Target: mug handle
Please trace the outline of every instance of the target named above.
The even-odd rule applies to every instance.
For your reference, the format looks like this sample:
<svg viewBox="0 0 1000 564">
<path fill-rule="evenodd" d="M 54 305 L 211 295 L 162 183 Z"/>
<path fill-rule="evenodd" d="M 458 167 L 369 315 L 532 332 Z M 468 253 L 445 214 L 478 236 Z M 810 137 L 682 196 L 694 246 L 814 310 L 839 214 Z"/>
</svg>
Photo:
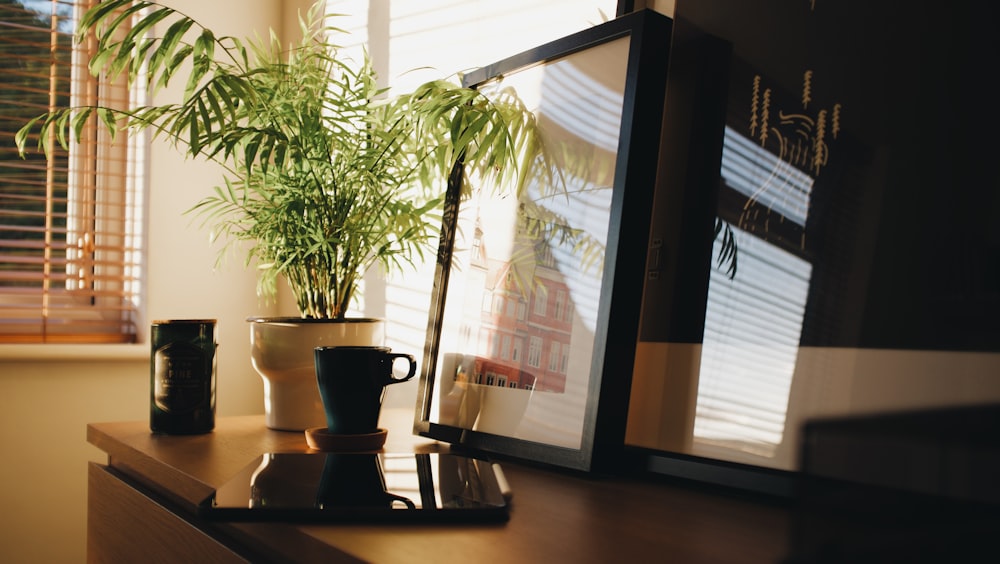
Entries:
<svg viewBox="0 0 1000 564">
<path fill-rule="evenodd" d="M 389 380 L 386 385 L 404 382 L 414 377 L 417 366 L 415 358 L 413 355 L 404 353 L 389 353 L 387 356 L 390 366 Z M 392 373 L 391 367 L 392 368 L 397 358 L 403 358 L 407 359 L 409 366 L 408 371 L 406 376 L 401 378 L 395 378 Z"/>
<path fill-rule="evenodd" d="M 390 506 L 396 502 L 400 502 L 405 505 L 407 509 L 417 509 L 413 501 L 403 496 L 391 493 L 392 492 L 386 492 L 386 498 L 390 501 Z"/>
</svg>

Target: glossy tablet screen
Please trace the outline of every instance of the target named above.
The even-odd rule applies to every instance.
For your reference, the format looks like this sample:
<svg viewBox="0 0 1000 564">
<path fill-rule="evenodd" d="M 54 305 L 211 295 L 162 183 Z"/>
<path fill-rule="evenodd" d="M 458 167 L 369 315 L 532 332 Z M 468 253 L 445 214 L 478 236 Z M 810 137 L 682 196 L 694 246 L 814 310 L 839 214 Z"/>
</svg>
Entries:
<svg viewBox="0 0 1000 564">
<path fill-rule="evenodd" d="M 502 486 L 505 482 L 498 468 L 490 461 L 453 454 L 425 453 L 322 453 L 266 453 L 249 464 L 201 504 L 200 511 L 207 518 L 231 521 L 281 521 L 402 522 L 467 521 L 471 520 L 502 521 L 508 519 L 507 506 Z"/>
</svg>

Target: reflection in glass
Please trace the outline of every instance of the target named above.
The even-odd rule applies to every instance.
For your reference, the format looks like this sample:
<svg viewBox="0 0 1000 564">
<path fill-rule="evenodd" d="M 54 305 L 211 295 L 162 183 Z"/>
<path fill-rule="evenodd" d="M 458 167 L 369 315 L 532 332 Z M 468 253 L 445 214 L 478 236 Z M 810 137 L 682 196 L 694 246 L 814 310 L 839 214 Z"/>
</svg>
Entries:
<svg viewBox="0 0 1000 564">
<path fill-rule="evenodd" d="M 789 397 L 796 364 L 811 273 L 810 262 L 767 241 L 768 221 L 791 223 L 804 228 L 808 214 L 812 180 L 808 175 L 731 129 L 725 129 L 721 171 L 726 185 L 749 198 L 739 221 L 740 228 L 734 227 L 739 249 L 739 272 L 733 280 L 717 269 L 712 270 L 709 284 L 694 430 L 694 453 L 720 455 L 715 449 L 721 448 L 767 459 L 772 458 L 783 441 Z M 718 254 L 720 241 L 716 239 L 714 253 Z M 741 459 L 735 453 L 723 457 Z M 759 217 L 762 209 L 767 218 Z"/>
<path fill-rule="evenodd" d="M 471 194 L 460 203 L 442 327 L 431 422 L 553 445 L 580 448 L 600 299 L 622 108 L 629 38 L 625 37 L 502 77 L 479 88 L 490 97 L 515 95 L 536 117 L 546 158 L 524 164 L 534 172 L 518 198 L 514 187 L 478 189 L 473 178 Z"/>
<path fill-rule="evenodd" d="M 692 454 L 691 443 L 703 457 L 796 471 L 806 422 L 816 419 L 989 403 L 1000 401 L 1000 341 L 997 337 L 998 287 L 997 193 L 993 144 L 977 132 L 995 130 L 996 114 L 953 94 L 975 91 L 977 75 L 966 70 L 991 65 L 997 46 L 969 39 L 990 36 L 988 9 L 943 10 L 931 15 L 901 9 L 892 3 L 866 3 L 864 18 L 857 18 L 859 2 L 828 2 L 803 11 L 780 0 L 746 3 L 707 0 L 688 3 L 675 14 L 675 37 L 716 38 L 732 47 L 721 88 L 726 126 L 716 214 L 740 230 L 739 270 L 735 282 L 712 276 L 704 339 L 660 349 L 691 354 L 681 384 L 698 384 L 697 397 L 685 395 L 663 412 L 684 414 L 680 425 L 662 416 L 662 434 L 678 430 L 661 444 L 651 432 L 642 438 L 668 452 Z M 901 472 L 899 478 L 938 468 L 939 461 L 928 459 Z M 964 66 L 929 65 L 944 47 Z M 681 60 L 695 49 L 677 41 L 671 56 Z M 904 25 L 870 26 L 870 21 L 898 21 L 906 16 Z M 705 176 L 717 182 L 715 162 Z"/>
<path fill-rule="evenodd" d="M 376 454 L 357 454 L 329 453 L 318 455 L 293 456 L 278 454 L 266 454 L 250 477 L 250 507 L 271 508 L 289 508 L 312 507 L 318 508 L 375 507 L 389 508 L 400 502 L 403 507 L 416 508 L 407 497 L 388 492 L 383 472 L 381 456 Z"/>
<path fill-rule="evenodd" d="M 716 268 L 712 271 L 709 286 L 695 424 L 695 451 L 699 444 L 714 444 L 765 457 L 773 456 L 783 437 L 788 400 L 797 356 L 811 268 L 807 262 L 741 230 L 735 230 L 740 251 L 740 273 L 733 281 Z"/>
<path fill-rule="evenodd" d="M 372 515 L 414 510 L 438 511 L 451 508 L 504 509 L 505 503 L 493 467 L 488 461 L 451 454 L 325 453 L 266 453 L 217 490 L 209 502 L 211 510 L 228 512 L 226 517 L 254 519 L 270 514 L 290 517 L 321 518 L 324 513 L 331 516 Z"/>
<path fill-rule="evenodd" d="M 793 222 L 801 227 L 806 225 L 814 181 L 809 175 L 736 132 L 731 127 L 725 127 L 724 144 L 721 167 L 722 176 L 728 186 L 771 211 L 781 216 L 784 220 Z"/>
<path fill-rule="evenodd" d="M 329 453 L 324 456 L 325 460 L 316 495 L 316 504 L 318 508 L 337 507 L 343 508 L 364 507 L 382 508 L 389 507 L 404 507 L 410 509 L 416 509 L 414 502 L 405 496 L 388 491 L 380 456 L 375 454 L 359 454 Z"/>
</svg>

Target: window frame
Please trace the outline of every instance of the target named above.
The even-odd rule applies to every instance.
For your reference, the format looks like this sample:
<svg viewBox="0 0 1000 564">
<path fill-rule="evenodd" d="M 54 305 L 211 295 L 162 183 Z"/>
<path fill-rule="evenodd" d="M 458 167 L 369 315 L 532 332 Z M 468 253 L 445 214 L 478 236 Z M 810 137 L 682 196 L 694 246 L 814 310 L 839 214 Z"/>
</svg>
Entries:
<svg viewBox="0 0 1000 564">
<path fill-rule="evenodd" d="M 54 134 L 46 138 L 44 243 L 40 270 L 21 273 L 26 285 L 0 285 L 0 344 L 101 344 L 138 342 L 144 277 L 144 167 L 148 135 L 122 135 L 113 144 L 110 136 L 93 115 L 78 137 L 73 133 L 67 152 L 58 147 Z M 53 21 L 50 27 L 50 54 L 64 45 L 68 34 L 71 48 L 69 83 L 65 91 L 55 67 L 59 59 L 50 55 L 49 111 L 55 110 L 60 91 L 69 98 L 72 107 L 103 105 L 118 108 L 134 106 L 147 95 L 141 80 L 131 87 L 123 81 L 113 83 L 104 76 L 93 76 L 86 67 L 97 45 L 92 36 L 79 43 L 72 36 L 77 20 L 98 0 L 49 0 Z M 56 191 L 57 154 L 65 163 L 65 229 L 54 227 Z M 59 6 L 72 6 L 72 33 L 58 24 L 66 16 L 55 9 Z M 26 248 L 30 243 L 10 244 L 11 250 Z M 12 253 L 6 264 L 15 266 L 18 254 Z M 27 150 L 35 151 L 35 140 L 29 139 Z"/>
</svg>

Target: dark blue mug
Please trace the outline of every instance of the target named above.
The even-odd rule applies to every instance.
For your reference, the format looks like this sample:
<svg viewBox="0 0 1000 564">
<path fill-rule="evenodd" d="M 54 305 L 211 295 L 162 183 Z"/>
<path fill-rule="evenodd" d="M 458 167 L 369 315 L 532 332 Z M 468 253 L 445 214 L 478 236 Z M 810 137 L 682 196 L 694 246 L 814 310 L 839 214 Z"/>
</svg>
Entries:
<svg viewBox="0 0 1000 564">
<path fill-rule="evenodd" d="M 340 435 L 376 433 L 378 429 L 378 420 L 386 386 L 410 380 L 415 374 L 417 365 L 414 355 L 402 353 L 393 353 L 389 347 L 379 346 L 323 346 L 315 348 L 315 365 L 319 390 L 327 421 L 328 433 Z M 393 373 L 394 364 L 400 359 L 405 359 L 408 364 L 406 376 L 397 379 Z"/>
</svg>

